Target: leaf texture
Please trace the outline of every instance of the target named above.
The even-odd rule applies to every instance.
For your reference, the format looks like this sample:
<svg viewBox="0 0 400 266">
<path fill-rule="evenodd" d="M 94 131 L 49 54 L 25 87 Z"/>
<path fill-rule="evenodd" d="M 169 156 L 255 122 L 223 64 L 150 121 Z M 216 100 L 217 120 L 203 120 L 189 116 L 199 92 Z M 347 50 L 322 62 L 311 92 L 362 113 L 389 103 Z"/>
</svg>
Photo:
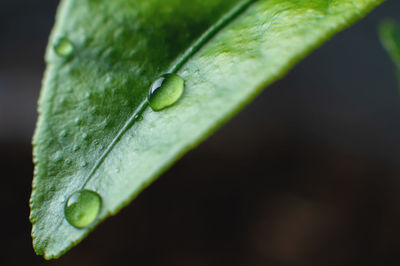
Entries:
<svg viewBox="0 0 400 266">
<path fill-rule="evenodd" d="M 39 117 L 33 143 L 34 149 L 35 174 L 31 199 L 31 211 L 32 233 L 35 251 L 48 259 L 57 258 L 79 242 L 105 218 L 116 213 L 133 199 L 184 153 L 197 145 L 248 103 L 267 86 L 285 74 L 291 67 L 332 36 L 364 16 L 382 1 L 378 0 L 209 0 L 112 0 L 63 0 L 60 5 L 55 26 L 50 39 L 46 57 L 47 67 L 39 103 Z M 186 87 L 182 97 L 175 105 L 158 113 L 147 108 L 142 112 L 143 120 L 134 123 L 133 118 L 146 102 L 149 87 L 160 75 L 173 71 L 185 79 Z M 84 187 L 101 195 L 103 204 L 98 220 L 88 228 L 78 229 L 70 225 L 64 217 L 64 205 L 69 196 Z M 73 43 L 74 53 L 69 57 L 59 57 L 53 47 L 61 37 Z"/>
</svg>

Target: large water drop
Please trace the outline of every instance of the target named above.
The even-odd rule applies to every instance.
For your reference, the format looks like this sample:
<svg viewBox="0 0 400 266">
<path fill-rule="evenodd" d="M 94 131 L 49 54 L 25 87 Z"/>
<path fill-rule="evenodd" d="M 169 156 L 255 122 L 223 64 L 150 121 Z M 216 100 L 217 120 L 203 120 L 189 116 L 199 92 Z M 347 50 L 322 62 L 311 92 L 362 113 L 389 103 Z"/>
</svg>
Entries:
<svg viewBox="0 0 400 266">
<path fill-rule="evenodd" d="M 98 216 L 101 209 L 102 200 L 99 194 L 93 191 L 89 190 L 81 190 L 72 194 L 69 198 L 66 203 L 64 212 L 66 220 L 73 226 L 80 229 L 85 228 L 91 225 L 95 221 Z"/>
<path fill-rule="evenodd" d="M 184 90 L 185 84 L 184 79 L 179 76 L 175 74 L 169 73 L 171 74 L 164 74 L 154 82 L 151 86 L 148 98 L 149 106 L 155 111 L 160 111 L 172 105 L 178 101 L 182 95 Z"/>
</svg>

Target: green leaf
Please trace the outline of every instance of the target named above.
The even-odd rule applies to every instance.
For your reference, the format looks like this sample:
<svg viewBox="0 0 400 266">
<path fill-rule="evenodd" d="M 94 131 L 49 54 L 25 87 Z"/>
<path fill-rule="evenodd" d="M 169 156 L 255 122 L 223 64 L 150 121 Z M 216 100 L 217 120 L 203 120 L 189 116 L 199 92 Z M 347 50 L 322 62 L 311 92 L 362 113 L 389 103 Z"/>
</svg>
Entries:
<svg viewBox="0 0 400 266">
<path fill-rule="evenodd" d="M 398 69 L 400 69 L 400 26 L 396 21 L 388 19 L 382 22 L 379 27 L 379 33 L 380 39 L 384 47 L 387 51 Z"/>
<path fill-rule="evenodd" d="M 400 85 L 400 25 L 396 21 L 388 19 L 382 22 L 379 27 L 379 33 L 380 39 L 384 47 L 388 53 L 394 63 L 396 67 L 396 74 Z"/>
<path fill-rule="evenodd" d="M 175 161 L 208 136 L 257 95 L 265 87 L 284 75 L 292 66 L 336 33 L 350 25 L 383 1 L 377 0 L 218 0 L 129 0 L 65 0 L 61 3 L 46 57 L 47 69 L 39 102 L 39 118 L 34 139 L 35 174 L 31 204 L 32 233 L 35 251 L 49 259 L 58 257 L 80 241 L 100 222 L 126 205 Z M 157 113 L 146 107 L 150 84 L 166 72 L 175 72 L 185 80 L 185 89 L 179 102 Z M 91 200 L 81 206 L 91 206 L 91 218 L 102 204 L 99 217 L 89 226 L 80 230 L 68 223 L 64 215 L 64 207 L 69 196 L 82 189 L 97 192 L 101 197 L 101 202 L 91 193 L 75 194 L 75 198 L 87 198 Z M 75 216 L 81 228 L 91 221 Z M 137 114 L 142 114 L 143 121 L 134 120 Z M 73 212 L 78 208 L 72 206 L 67 210 Z"/>
</svg>

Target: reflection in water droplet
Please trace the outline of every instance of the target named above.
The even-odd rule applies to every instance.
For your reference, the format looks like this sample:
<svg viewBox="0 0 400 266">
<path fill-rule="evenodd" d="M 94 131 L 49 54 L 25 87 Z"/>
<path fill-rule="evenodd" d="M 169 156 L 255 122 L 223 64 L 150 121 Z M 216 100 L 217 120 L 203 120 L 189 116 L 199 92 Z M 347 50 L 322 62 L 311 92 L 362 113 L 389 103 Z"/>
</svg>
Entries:
<svg viewBox="0 0 400 266">
<path fill-rule="evenodd" d="M 54 46 L 54 50 L 56 53 L 58 55 L 62 57 L 69 57 L 73 55 L 75 50 L 74 46 L 71 41 L 64 37 L 58 39 L 55 44 Z"/>
<path fill-rule="evenodd" d="M 151 86 L 148 98 L 149 106 L 155 111 L 160 111 L 172 105 L 177 102 L 182 95 L 184 90 L 185 83 L 184 79 L 179 76 L 175 74 L 164 74 L 154 82 Z"/>
<path fill-rule="evenodd" d="M 92 224 L 98 216 L 101 209 L 102 200 L 99 194 L 93 191 L 87 190 L 82 190 L 74 193 L 70 196 L 65 205 L 64 213 L 67 221 L 73 226 L 80 229 L 85 228 Z"/>
</svg>

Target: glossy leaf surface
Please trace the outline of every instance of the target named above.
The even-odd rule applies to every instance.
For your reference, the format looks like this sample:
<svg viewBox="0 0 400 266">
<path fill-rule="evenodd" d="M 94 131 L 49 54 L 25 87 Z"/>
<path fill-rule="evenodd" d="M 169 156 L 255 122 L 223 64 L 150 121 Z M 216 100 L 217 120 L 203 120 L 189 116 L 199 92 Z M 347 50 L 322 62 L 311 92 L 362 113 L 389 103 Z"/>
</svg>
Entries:
<svg viewBox="0 0 400 266">
<path fill-rule="evenodd" d="M 126 205 L 176 160 L 208 136 L 271 83 L 284 75 L 292 66 L 325 41 L 360 18 L 379 4 L 380 0 L 200 0 L 111 0 L 63 0 L 61 4 L 46 56 L 47 68 L 39 104 L 39 118 L 34 139 L 35 174 L 31 204 L 32 235 L 36 252 L 48 259 L 58 257 L 81 240 L 100 222 Z M 101 196 L 102 206 L 97 220 L 87 228 L 79 229 L 70 225 L 65 218 L 64 209 L 67 199 L 75 192 L 82 189 L 93 191 Z M 175 72 L 185 80 L 185 89 L 181 98 L 172 106 L 157 113 L 145 107 L 150 85 L 159 77 L 167 72 Z M 135 122 L 135 117 L 140 113 L 143 120 Z"/>
</svg>

